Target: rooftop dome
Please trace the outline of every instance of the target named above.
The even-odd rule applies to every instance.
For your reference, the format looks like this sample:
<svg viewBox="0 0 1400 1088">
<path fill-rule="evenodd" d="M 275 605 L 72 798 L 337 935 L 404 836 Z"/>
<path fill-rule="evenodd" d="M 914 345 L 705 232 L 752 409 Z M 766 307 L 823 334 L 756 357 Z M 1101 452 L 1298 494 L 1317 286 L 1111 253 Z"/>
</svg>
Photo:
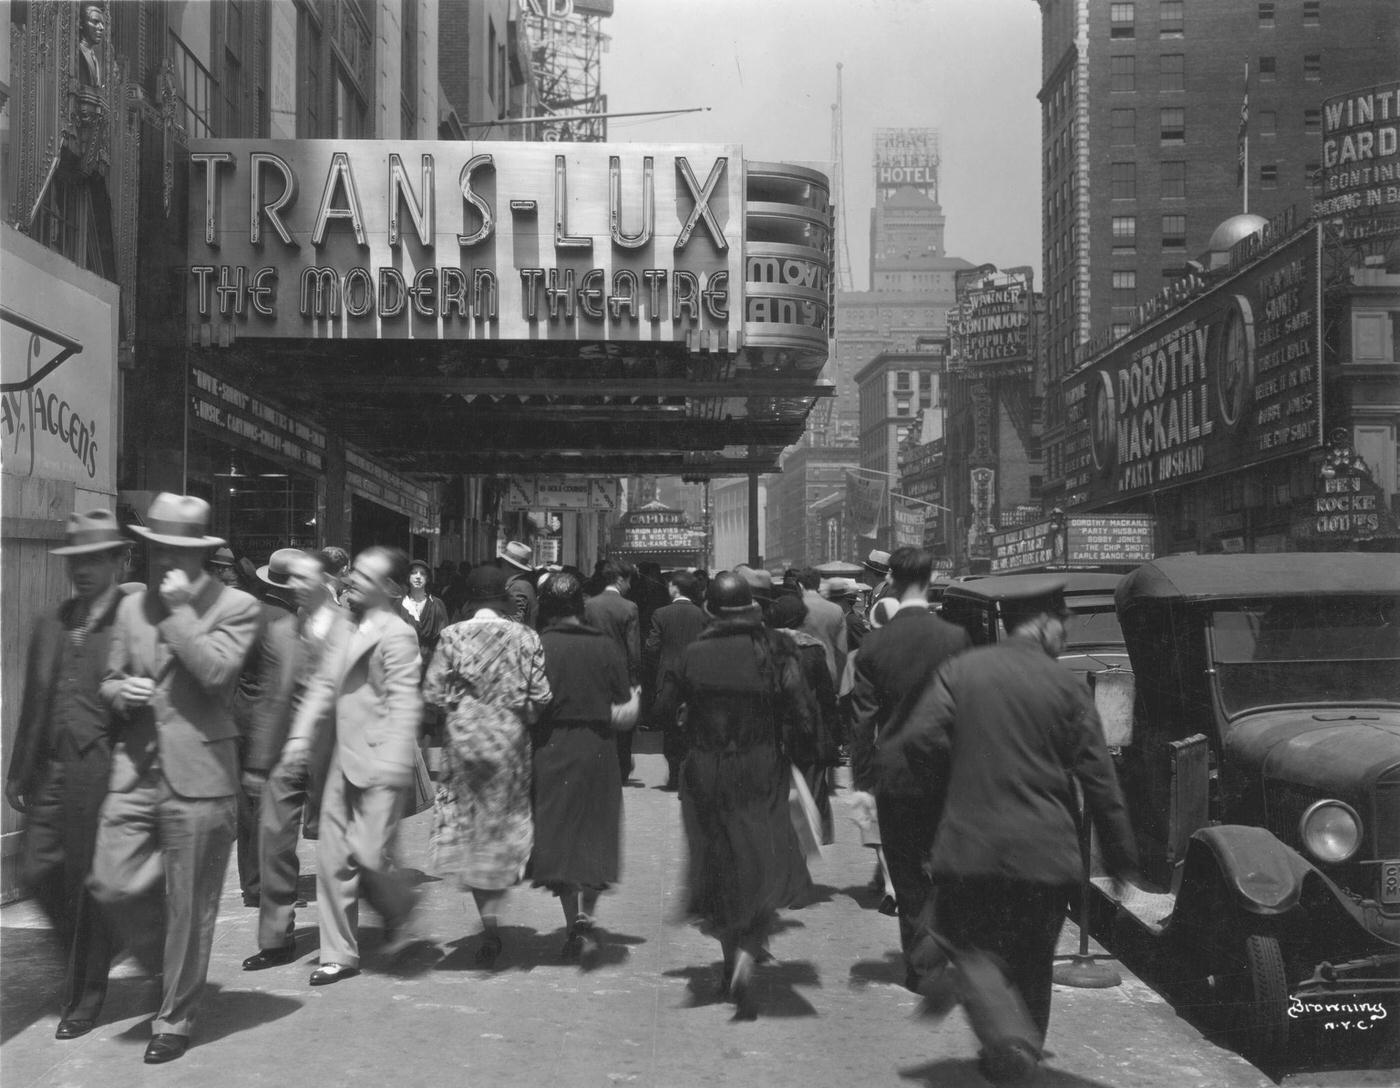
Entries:
<svg viewBox="0 0 1400 1088">
<path fill-rule="evenodd" d="M 1232 216 L 1221 223 L 1211 235 L 1207 248 L 1208 252 L 1222 252 L 1230 250 L 1233 246 L 1245 238 L 1263 230 L 1267 224 L 1267 220 L 1261 216 L 1249 213 L 1243 213 Z"/>
</svg>

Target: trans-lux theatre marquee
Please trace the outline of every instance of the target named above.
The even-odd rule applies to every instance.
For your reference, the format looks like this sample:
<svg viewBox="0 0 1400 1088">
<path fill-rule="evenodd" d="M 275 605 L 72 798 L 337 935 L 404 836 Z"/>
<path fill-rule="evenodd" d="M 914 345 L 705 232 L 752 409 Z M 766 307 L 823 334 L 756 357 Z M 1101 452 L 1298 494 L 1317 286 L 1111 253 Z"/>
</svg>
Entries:
<svg viewBox="0 0 1400 1088">
<path fill-rule="evenodd" d="M 357 141 L 241 141 L 194 141 L 190 149 L 189 316 L 196 325 L 229 326 L 237 337 L 684 342 L 706 332 L 712 345 L 737 347 L 742 318 L 743 162 L 737 146 Z"/>
</svg>

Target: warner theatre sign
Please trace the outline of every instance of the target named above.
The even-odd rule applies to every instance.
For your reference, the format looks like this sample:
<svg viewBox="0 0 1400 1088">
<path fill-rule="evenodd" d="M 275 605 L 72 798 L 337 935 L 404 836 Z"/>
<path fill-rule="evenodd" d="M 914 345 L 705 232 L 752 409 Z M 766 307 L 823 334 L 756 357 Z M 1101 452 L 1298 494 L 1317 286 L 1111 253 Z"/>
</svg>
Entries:
<svg viewBox="0 0 1400 1088">
<path fill-rule="evenodd" d="M 190 158 L 189 314 L 200 325 L 230 325 L 239 337 L 687 341 L 700 331 L 711 346 L 737 348 L 742 321 L 743 161 L 735 146 L 309 141 L 193 141 Z"/>
<path fill-rule="evenodd" d="M 1069 425 L 1086 425 L 1089 443 L 1067 466 L 1067 503 L 1097 505 L 1197 480 L 1317 447 L 1322 441 L 1322 327 L 1319 229 L 1314 225 L 1194 299 L 1124 339 L 1063 381 Z"/>
</svg>

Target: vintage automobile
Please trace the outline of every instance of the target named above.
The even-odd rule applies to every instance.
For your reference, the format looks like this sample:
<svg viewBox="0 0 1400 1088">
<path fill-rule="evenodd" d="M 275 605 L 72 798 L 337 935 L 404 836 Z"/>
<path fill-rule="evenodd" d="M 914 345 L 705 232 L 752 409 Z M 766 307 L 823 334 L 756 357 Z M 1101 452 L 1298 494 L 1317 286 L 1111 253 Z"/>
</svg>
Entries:
<svg viewBox="0 0 1400 1088">
<path fill-rule="evenodd" d="M 1292 1033 L 1337 1029 L 1360 1035 L 1400 1012 L 1400 560 L 1394 555 L 1353 553 L 1172 556 L 1144 564 L 1119 584 L 1115 602 L 1136 680 L 1132 734 L 1121 747 L 1120 772 L 1150 889 L 1131 889 L 1119 905 L 1148 927 L 1164 966 L 1172 970 L 1189 999 L 1204 1003 L 1211 1023 L 1248 1051 L 1281 1052 Z"/>
<path fill-rule="evenodd" d="M 1122 574 L 1082 571 L 1055 571 L 1034 573 L 1015 573 L 966 578 L 948 583 L 943 589 L 941 600 L 941 617 L 966 628 L 976 646 L 993 643 L 1006 636 L 1000 621 L 1001 602 L 1029 579 L 1044 581 L 1047 577 L 1064 582 L 1066 603 L 1075 615 L 1068 625 L 1068 645 L 1060 660 L 1073 671 L 1082 674 L 1101 674 L 1113 669 L 1127 669 L 1129 662 L 1114 605 L 1114 593 Z"/>
</svg>

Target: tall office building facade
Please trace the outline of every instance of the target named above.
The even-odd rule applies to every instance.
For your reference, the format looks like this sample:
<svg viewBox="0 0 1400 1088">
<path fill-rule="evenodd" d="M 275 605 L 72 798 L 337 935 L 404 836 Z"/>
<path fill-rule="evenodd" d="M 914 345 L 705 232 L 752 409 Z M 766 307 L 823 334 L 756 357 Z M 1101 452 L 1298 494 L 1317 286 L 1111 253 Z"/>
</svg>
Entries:
<svg viewBox="0 0 1400 1088">
<path fill-rule="evenodd" d="M 837 296 L 835 345 L 822 376 L 835 385 L 834 397 L 813 410 L 803 440 L 784 457 L 784 472 L 769 483 L 767 535 L 771 565 L 803 565 L 841 557 L 828 554 L 830 536 L 810 513 L 811 505 L 844 488 L 846 470 L 861 466 L 861 403 L 857 375 L 880 354 L 921 352 L 930 341 L 946 337 L 948 313 L 955 300 L 955 274 L 972 263 L 946 253 L 944 238 L 946 219 L 939 200 L 939 142 L 937 130 L 922 128 L 881 128 L 874 131 L 872 164 L 876 199 L 870 214 L 869 289 L 840 291 Z"/>
<path fill-rule="evenodd" d="M 1394 77 L 1400 49 L 1400 6 L 1389 0 L 1139 0 L 1038 0 L 1042 15 L 1042 205 L 1046 338 L 1044 342 L 1046 509 L 1063 496 L 1066 459 L 1085 438 L 1067 430 L 1059 380 L 1075 367 L 1077 349 L 1094 337 L 1126 334 L 1141 304 L 1186 271 L 1224 220 L 1244 210 L 1269 218 L 1296 205 L 1301 219 L 1310 211 L 1321 157 L 1322 99 Z M 1242 133 L 1248 149 L 1246 170 L 1240 153 Z"/>
</svg>

